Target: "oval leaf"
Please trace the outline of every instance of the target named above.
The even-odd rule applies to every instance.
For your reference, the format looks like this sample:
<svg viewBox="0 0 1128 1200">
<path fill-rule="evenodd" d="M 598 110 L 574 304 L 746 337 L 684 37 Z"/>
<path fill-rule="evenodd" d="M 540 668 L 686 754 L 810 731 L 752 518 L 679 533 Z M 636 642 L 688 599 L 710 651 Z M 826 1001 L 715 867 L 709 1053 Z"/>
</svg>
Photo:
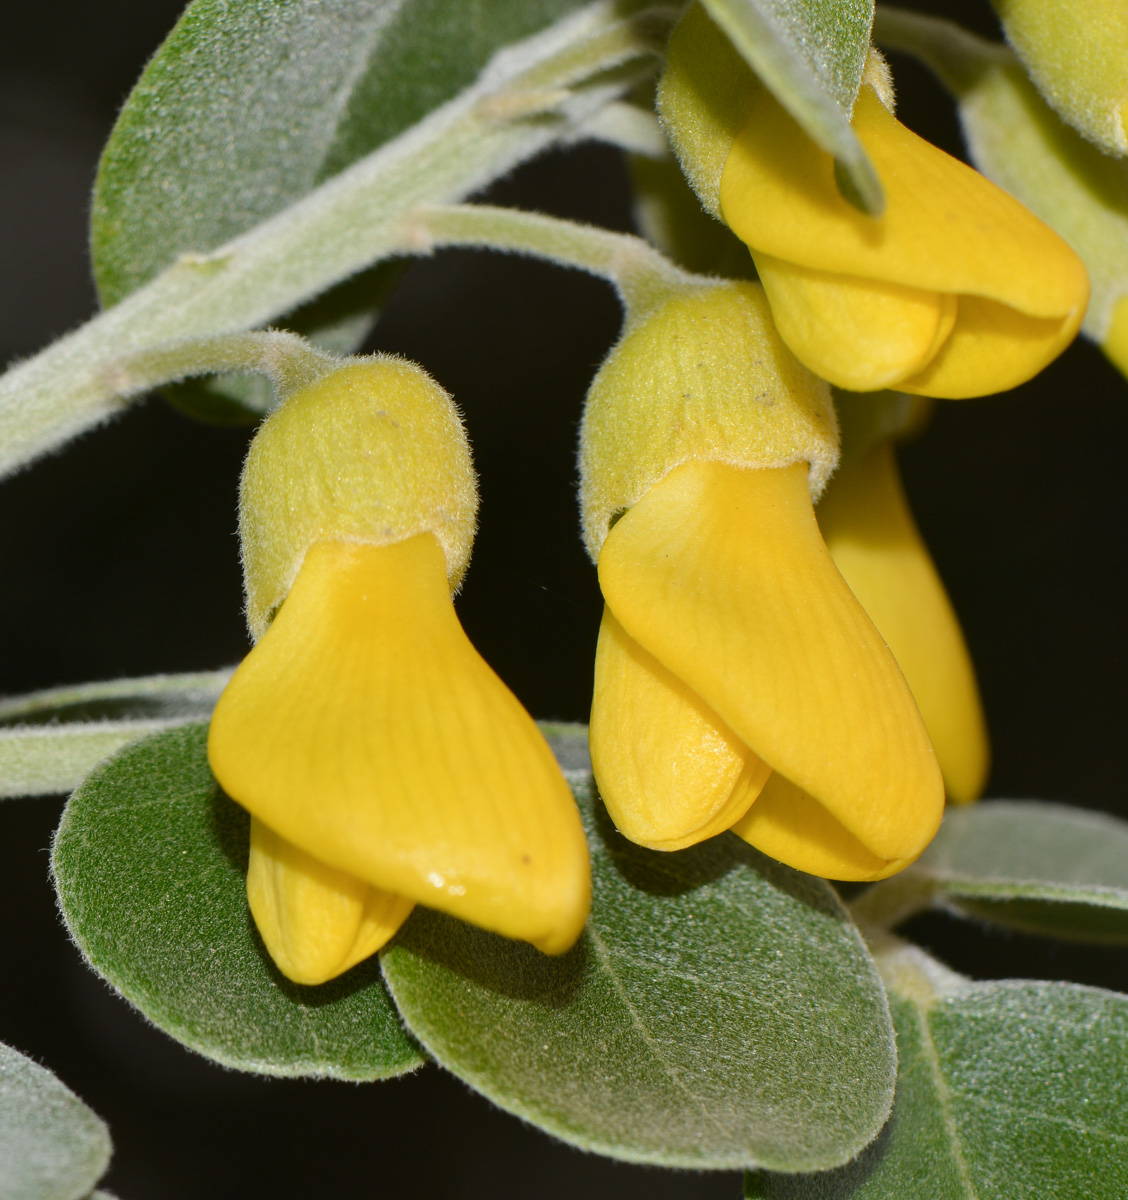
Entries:
<svg viewBox="0 0 1128 1200">
<path fill-rule="evenodd" d="M 1024 801 L 994 801 L 969 808 L 949 810 L 939 833 L 914 867 L 937 885 L 937 900 L 957 911 L 1032 932 L 1053 936 L 1128 942 L 1128 823 L 1106 814 L 1046 802 Z"/>
<path fill-rule="evenodd" d="M 219 790 L 206 760 L 207 725 L 193 724 L 156 735 L 121 752 L 97 771 L 71 796 L 55 839 L 53 865 L 61 909 L 70 933 L 93 968 L 159 1027 L 195 1051 L 225 1065 L 262 1074 L 372 1080 L 410 1071 L 424 1061 L 417 1047 L 404 1035 L 373 960 L 318 988 L 297 986 L 280 975 L 268 958 L 249 916 L 244 884 L 249 838 L 249 816 Z"/>
<path fill-rule="evenodd" d="M 5 1044 L 0 1043 L 0 1196 L 7 1200 L 75 1200 L 88 1194 L 108 1166 L 112 1148 L 109 1133 L 103 1121 L 52 1073 Z"/>
<path fill-rule="evenodd" d="M 811 1176 L 763 1175 L 746 1180 L 745 1196 L 773 1200 L 899 1200 L 925 1195 L 931 1200 L 1014 1200 L 1018 1197 L 1058 1200 L 1128 1196 L 1128 997 L 1098 989 L 1058 983 L 1005 981 L 970 985 L 932 1003 L 890 994 L 901 1064 L 893 1117 L 880 1139 L 844 1169 Z"/>
<path fill-rule="evenodd" d="M 818 145 L 836 157 L 842 194 L 863 211 L 879 214 L 884 206 L 881 182 L 849 123 L 870 43 L 870 33 L 874 18 L 874 0 L 702 0 L 705 8 L 772 93 Z"/>
<path fill-rule="evenodd" d="M 500 1106 L 585 1149 L 632 1161 L 706 1169 L 765 1164 L 792 1170 L 846 1161 L 877 1134 L 888 1113 L 896 1064 L 885 998 L 862 942 L 825 883 L 773 864 L 727 833 L 689 850 L 664 855 L 633 846 L 615 832 L 589 784 L 574 783 L 593 851 L 593 912 L 581 943 L 559 960 L 420 908 L 381 956 L 387 982 L 408 1026 L 439 1062 Z"/>
</svg>

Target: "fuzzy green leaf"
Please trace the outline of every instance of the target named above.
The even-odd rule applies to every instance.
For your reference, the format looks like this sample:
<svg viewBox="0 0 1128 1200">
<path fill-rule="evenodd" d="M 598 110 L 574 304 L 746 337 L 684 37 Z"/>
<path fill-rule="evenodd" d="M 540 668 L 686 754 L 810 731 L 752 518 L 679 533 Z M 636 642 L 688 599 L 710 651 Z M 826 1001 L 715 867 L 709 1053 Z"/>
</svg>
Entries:
<svg viewBox="0 0 1128 1200">
<path fill-rule="evenodd" d="M 952 810 L 946 816 L 939 833 L 913 869 L 936 886 L 935 902 L 976 917 L 1051 936 L 1128 942 L 1128 823 L 1106 814 L 1051 803 L 1027 801 L 993 801 L 965 809 Z"/>
<path fill-rule="evenodd" d="M 807 1177 L 770 1174 L 747 1177 L 745 1195 L 766 1200 L 996 1200 L 1036 1197 L 1040 1200 L 1118 1200 L 1128 1193 L 1128 996 L 1078 985 L 1013 980 L 988 983 L 962 982 L 946 994 L 930 996 L 914 988 L 907 994 L 889 993 L 901 1062 L 893 1117 L 877 1142 L 846 1168 Z"/>
<path fill-rule="evenodd" d="M 884 204 L 881 183 L 849 123 L 869 47 L 874 14 L 874 0 L 702 0 L 705 8 L 784 107 L 822 148 L 836 157 L 846 197 L 866 212 L 880 213 Z"/>
<path fill-rule="evenodd" d="M 87 1196 L 108 1165 L 112 1149 L 108 1129 L 96 1114 L 47 1069 L 0 1042 L 0 1199 L 5 1200 L 75 1200 Z"/>
<path fill-rule="evenodd" d="M 615 832 L 573 756 L 571 775 L 592 848 L 593 910 L 586 932 L 575 949 L 559 959 L 419 908 L 381 956 L 388 985 L 409 1028 L 439 1062 L 500 1106 L 585 1149 L 632 1161 L 703 1168 L 766 1164 L 791 1170 L 846 1161 L 877 1134 L 889 1110 L 896 1063 L 886 1004 L 872 962 L 827 884 L 770 862 L 727 833 L 689 850 L 664 854 L 635 847 Z M 562 758 L 583 743 L 566 746 L 557 731 L 554 748 Z"/>
<path fill-rule="evenodd" d="M 112 305 L 184 254 L 209 252 L 305 195 L 317 185 L 401 133 L 470 84 L 499 47 L 532 34 L 581 4 L 576 0 L 333 0 L 194 0 L 155 55 L 124 106 L 101 159 L 92 209 L 92 256 L 102 302 Z M 339 287 L 282 322 L 332 352 L 350 354 L 364 340 L 399 269 L 386 266 Z M 250 410 L 265 411 L 271 404 L 270 385 L 259 377 L 241 376 L 217 386 L 192 383 L 173 389 L 179 403 L 197 413 L 223 420 L 224 408 L 205 399 L 224 393 Z"/>
<path fill-rule="evenodd" d="M 671 20 L 669 9 L 647 9 L 627 18 L 610 0 L 598 0 L 493 56 L 474 83 L 425 118 L 275 214 L 207 254 L 186 252 L 159 274 L 89 322 L 0 376 L 0 476 L 122 411 L 122 401 L 197 372 L 176 351 L 201 341 L 214 347 L 217 337 L 251 330 L 274 321 L 376 263 L 428 252 L 432 245 L 417 220 L 422 207 L 460 200 L 557 142 L 583 136 L 591 119 L 653 73 Z M 152 375 L 152 357 L 169 353 L 177 366 L 164 375 Z"/>
<path fill-rule="evenodd" d="M 231 672 L 227 669 L 213 672 L 155 676 L 62 687 L 0 700 L 0 798 L 70 792 L 100 762 L 140 737 L 209 715 Z"/>
<path fill-rule="evenodd" d="M 56 836 L 52 860 L 61 909 L 72 936 L 91 966 L 156 1025 L 192 1049 L 224 1065 L 264 1074 L 370 1080 L 410 1071 L 423 1061 L 419 1049 L 405 1036 L 372 959 L 318 989 L 296 985 L 282 977 L 269 960 L 250 919 L 244 885 L 249 837 L 249 817 L 220 791 L 206 763 L 206 725 L 194 724 L 159 734 L 125 750 L 96 771 L 71 797 Z"/>
</svg>

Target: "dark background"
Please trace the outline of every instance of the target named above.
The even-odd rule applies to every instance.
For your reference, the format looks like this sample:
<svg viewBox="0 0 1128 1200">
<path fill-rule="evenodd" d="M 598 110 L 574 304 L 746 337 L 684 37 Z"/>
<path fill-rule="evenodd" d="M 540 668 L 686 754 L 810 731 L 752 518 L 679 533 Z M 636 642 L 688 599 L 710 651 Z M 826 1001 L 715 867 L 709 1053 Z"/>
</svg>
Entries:
<svg viewBox="0 0 1128 1200">
<path fill-rule="evenodd" d="M 586 1157 L 500 1113 L 434 1066 L 399 1081 L 373 1085 L 269 1081 L 221 1071 L 150 1028 L 85 969 L 60 927 L 47 877 L 47 849 L 62 799 L 0 801 L 0 1038 L 50 1066 L 109 1122 L 118 1149 L 106 1184 L 124 1200 L 350 1194 L 495 1196 L 737 1197 L 740 1177 L 660 1172 Z M 1122 598 L 1128 387 L 1091 345 L 1080 341 L 1037 380 L 1005 396 L 941 405 L 929 432 L 901 456 L 914 509 L 964 623 L 982 685 L 996 755 L 989 795 L 1062 800 L 1124 814 L 1125 627 Z M 411 267 L 368 348 L 399 352 L 424 364 L 455 396 L 465 413 L 482 485 L 481 533 L 458 610 L 473 641 L 536 716 L 585 720 L 600 602 L 594 573 L 578 542 L 573 454 L 584 388 L 617 332 L 618 306 L 605 284 L 548 265 L 455 251 Z M 117 676 L 210 668 L 236 661 L 246 650 L 235 532 L 235 487 L 248 432 L 196 425 L 155 398 L 0 486 L 1 693 Z M 6 7 L 0 53 L 0 360 L 28 354 L 89 316 L 95 305 L 85 249 L 87 198 L 100 147 L 135 75 L 180 12 L 177 0 L 50 1 Z M 1071 947 L 927 916 L 912 931 L 954 966 L 978 977 L 1029 975 L 1128 988 L 1128 951 Z M 630 228 L 626 171 L 616 151 L 590 146 L 534 162 L 491 191 L 491 199 Z M 894 58 L 902 120 L 954 153 L 961 153 L 956 117 L 939 87 L 913 64 Z M 988 6 L 971 2 L 957 7 L 967 24 L 989 35 L 996 26 Z"/>
</svg>

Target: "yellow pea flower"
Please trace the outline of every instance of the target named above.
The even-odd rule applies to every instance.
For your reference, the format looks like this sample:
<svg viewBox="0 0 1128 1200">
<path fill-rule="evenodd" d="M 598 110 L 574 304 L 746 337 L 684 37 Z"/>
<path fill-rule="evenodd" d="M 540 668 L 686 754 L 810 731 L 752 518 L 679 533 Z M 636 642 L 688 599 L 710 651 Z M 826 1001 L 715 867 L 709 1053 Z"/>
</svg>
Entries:
<svg viewBox="0 0 1128 1200">
<path fill-rule="evenodd" d="M 888 393 L 876 395 L 839 395 L 838 409 L 844 428 L 843 461 L 819 502 L 816 516 L 829 552 L 842 575 L 890 647 L 914 695 L 928 730 L 952 803 L 969 803 L 981 795 L 989 765 L 989 748 L 984 717 L 972 662 L 956 615 L 911 512 L 897 466 L 894 437 L 911 431 L 920 421 L 922 401 Z"/>
<path fill-rule="evenodd" d="M 937 830 L 943 805 L 943 783 L 918 709 L 891 653 L 834 566 L 815 522 L 811 493 L 820 491 L 838 454 L 829 389 L 790 354 L 774 329 L 762 288 L 729 281 L 673 298 L 629 327 L 591 385 L 581 438 L 581 496 L 588 549 L 597 561 L 606 607 L 599 640 L 590 734 L 594 774 L 613 820 L 628 837 L 659 850 L 683 847 L 728 828 L 791 866 L 837 878 L 876 879 L 902 868 L 918 855 Z M 780 801 L 801 796 L 805 809 Z"/>
<path fill-rule="evenodd" d="M 880 217 L 865 216 L 843 198 L 836 184 L 833 158 L 814 143 L 747 68 L 722 58 L 732 77 L 718 82 L 717 28 L 695 7 L 675 32 L 659 100 L 687 173 L 703 198 L 750 248 L 782 338 L 801 360 L 822 377 L 848 390 L 873 391 L 888 387 L 929 396 L 961 398 L 1005 390 L 1033 376 L 1066 348 L 1080 326 L 1089 294 L 1086 269 L 1067 244 L 1022 205 L 977 173 L 916 136 L 896 120 L 879 95 L 880 82 L 870 71 L 856 102 L 852 123 L 883 183 L 887 207 Z"/>
<path fill-rule="evenodd" d="M 981 172 L 1022 202 L 1067 240 L 1088 269 L 1092 292 L 1080 331 L 1098 344 L 1121 372 L 1128 377 L 1128 157 L 1116 150 L 1087 128 L 1083 135 L 1065 123 L 1039 93 L 1012 52 L 1001 44 L 980 38 L 949 21 L 901 10 L 882 10 L 876 30 L 886 45 L 919 56 L 955 96 L 970 157 Z M 1056 70 L 1093 76 L 1108 68 L 1128 78 L 1128 58 L 1092 53 L 1092 47 L 1113 32 L 1115 5 L 1041 5 L 1005 5 L 1005 13 L 1013 20 L 1012 41 L 1019 46 L 1016 30 L 1034 17 L 1073 26 L 1071 36 L 1063 37 L 1056 49 L 1070 48 L 1054 65 Z M 1119 21 L 1119 37 L 1128 39 L 1128 15 Z M 1083 34 L 1082 29 L 1090 21 L 1095 28 Z M 1076 51 L 1082 42 L 1088 47 L 1083 55 Z M 1043 25 L 1039 35 L 1045 37 L 1051 30 Z"/>
<path fill-rule="evenodd" d="M 263 425 L 251 447 L 242 481 L 240 521 L 250 625 L 258 642 L 230 681 L 213 715 L 208 748 L 211 765 L 224 790 L 253 814 L 247 898 L 266 947 L 283 974 L 301 983 L 319 983 L 340 973 L 384 945 L 418 901 L 557 954 L 573 945 L 586 921 L 591 887 L 586 842 L 571 793 L 535 723 L 470 644 L 457 619 L 450 596 L 468 561 L 476 508 L 475 483 L 464 433 L 449 397 L 417 367 L 391 358 L 355 360 L 289 397 Z"/>
</svg>

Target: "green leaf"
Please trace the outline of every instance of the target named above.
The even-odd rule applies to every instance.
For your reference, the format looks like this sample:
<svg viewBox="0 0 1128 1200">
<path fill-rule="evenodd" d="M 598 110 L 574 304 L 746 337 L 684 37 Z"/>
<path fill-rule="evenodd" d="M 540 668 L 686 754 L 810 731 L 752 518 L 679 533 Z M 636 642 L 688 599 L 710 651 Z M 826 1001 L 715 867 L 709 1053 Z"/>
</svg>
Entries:
<svg viewBox="0 0 1128 1200">
<path fill-rule="evenodd" d="M 881 182 L 849 123 L 867 57 L 874 14 L 873 0 L 702 0 L 705 8 L 784 107 L 822 148 L 836 157 L 842 194 L 864 211 L 880 215 L 884 203 Z"/>
<path fill-rule="evenodd" d="M 1011 980 L 987 983 L 962 982 L 937 995 L 918 985 L 889 995 L 897 1032 L 900 1067 L 893 1117 L 877 1142 L 846 1168 L 811 1176 L 759 1175 L 746 1179 L 745 1196 L 776 1200 L 1014 1200 L 1020 1196 L 1046 1200 L 1115 1200 L 1128 1193 L 1128 996 L 1071 984 Z"/>
<path fill-rule="evenodd" d="M 235 668 L 228 667 L 213 671 L 158 675 L 64 686 L 0 700 L 0 726 L 52 724 L 62 721 L 82 721 L 136 718 L 196 718 L 209 715 Z"/>
<path fill-rule="evenodd" d="M 558 959 L 419 908 L 381 956 L 388 985 L 410 1030 L 437 1060 L 496 1104 L 584 1149 L 632 1161 L 701 1168 L 765 1164 L 790 1169 L 842 1163 L 874 1137 L 887 1117 L 895 1072 L 893 1042 L 884 998 L 870 958 L 827 884 L 770 862 L 727 833 L 689 850 L 664 854 L 633 846 L 615 832 L 576 761 L 581 741 L 555 732 L 554 747 L 568 762 L 592 849 L 593 911 L 586 932 L 574 950 Z"/>
<path fill-rule="evenodd" d="M 206 725 L 193 724 L 159 734 L 125 750 L 96 771 L 71 797 L 56 835 L 52 861 L 62 914 L 72 936 L 91 966 L 156 1025 L 193 1050 L 227 1066 L 265 1074 L 371 1080 L 410 1071 L 424 1060 L 415 1045 L 405 1036 L 372 959 L 330 983 L 312 989 L 293 984 L 276 972 L 256 934 L 247 906 L 244 881 L 249 839 L 249 816 L 220 791 L 206 763 Z"/>
<path fill-rule="evenodd" d="M 317 185 L 401 133 L 471 84 L 498 48 L 532 34 L 581 5 L 575 0 L 325 0 L 194 0 L 155 55 L 127 100 L 103 153 L 94 191 L 91 240 L 95 277 L 103 302 L 110 306 L 170 265 L 182 252 L 209 252 L 305 195 Z M 347 354 L 356 350 L 373 325 L 382 299 L 399 272 L 388 267 L 339 288 L 282 322 L 326 349 Z M 267 381 L 245 375 L 218 388 L 195 382 L 172 389 L 178 405 L 219 420 L 227 414 L 216 394 L 236 399 L 245 410 L 265 412 L 273 401 Z"/>
<path fill-rule="evenodd" d="M 460 201 L 553 144 L 581 136 L 592 118 L 654 72 L 671 16 L 669 9 L 656 9 L 625 17 L 618 6 L 596 2 L 496 54 L 471 85 L 411 127 L 278 212 L 210 252 L 185 251 L 172 264 L 110 308 L 33 357 L 15 364 L 0 379 L 0 476 L 121 411 L 122 401 L 145 393 L 157 384 L 194 374 L 184 367 L 158 381 L 131 373 L 131 362 L 169 346 L 254 329 L 277 319 L 376 263 L 429 252 L 431 244 L 415 218 L 423 206 Z"/>
<path fill-rule="evenodd" d="M 62 687 L 0 701 L 0 798 L 70 792 L 96 765 L 125 746 L 149 734 L 209 715 L 232 670 L 148 677 Z"/>
<path fill-rule="evenodd" d="M 1128 293 L 1128 161 L 1103 153 L 1062 121 L 1039 94 L 1008 47 L 972 35 L 952 22 L 884 6 L 878 12 L 875 34 L 884 45 L 916 55 L 932 69 L 957 98 L 971 160 L 984 175 L 1020 200 L 1070 244 L 1088 268 L 1093 291 L 1082 328 L 1086 335 L 1101 345 L 1106 339 L 1117 302 Z"/>
<path fill-rule="evenodd" d="M 109 1133 L 103 1121 L 51 1072 L 5 1044 L 0 1043 L 0 1196 L 5 1200 L 76 1200 L 87 1195 L 106 1170 L 112 1151 Z"/>
<path fill-rule="evenodd" d="M 1128 823 L 1106 814 L 1051 803 L 1028 801 L 994 801 L 948 812 L 939 833 L 913 869 L 936 888 L 935 901 L 960 912 L 1032 932 L 1055 936 L 1128 942 Z"/>
</svg>

